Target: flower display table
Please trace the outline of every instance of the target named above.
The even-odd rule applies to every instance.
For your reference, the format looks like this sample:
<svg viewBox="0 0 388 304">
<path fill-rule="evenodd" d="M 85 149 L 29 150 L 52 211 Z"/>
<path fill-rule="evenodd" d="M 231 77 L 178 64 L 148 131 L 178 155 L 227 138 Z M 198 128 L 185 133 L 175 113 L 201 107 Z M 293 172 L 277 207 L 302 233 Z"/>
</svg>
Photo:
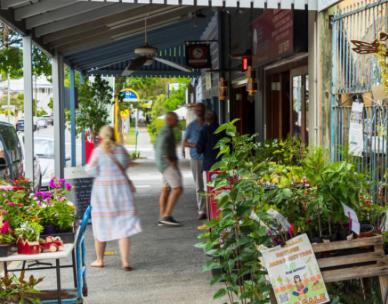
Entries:
<svg viewBox="0 0 388 304">
<path fill-rule="evenodd" d="M 15 254 L 5 257 L 1 257 L 0 260 L 4 265 L 4 271 L 6 275 L 8 272 L 25 271 L 31 271 L 40 270 L 55 269 L 56 271 L 57 289 L 54 291 L 57 303 L 64 303 L 62 301 L 64 293 L 61 286 L 61 268 L 73 268 L 74 282 L 76 288 L 76 265 L 74 251 L 74 244 L 64 244 L 62 251 L 42 253 L 33 255 L 27 255 Z M 37 260 L 41 261 L 46 260 L 55 260 L 55 266 L 33 267 L 26 267 L 26 263 L 30 261 L 35 261 Z M 8 262 L 22 262 L 23 264 L 22 269 L 8 269 Z M 69 265 L 61 265 L 61 260 L 72 256 L 72 263 Z"/>
</svg>

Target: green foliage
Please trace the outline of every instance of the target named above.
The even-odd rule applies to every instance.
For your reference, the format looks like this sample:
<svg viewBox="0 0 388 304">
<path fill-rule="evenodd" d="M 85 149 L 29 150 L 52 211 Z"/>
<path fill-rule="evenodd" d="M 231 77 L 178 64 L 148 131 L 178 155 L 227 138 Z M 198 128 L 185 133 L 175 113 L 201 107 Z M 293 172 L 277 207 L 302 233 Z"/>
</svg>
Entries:
<svg viewBox="0 0 388 304">
<path fill-rule="evenodd" d="M 23 270 L 18 278 L 15 274 L 10 275 L 6 275 L 0 279 L 0 295 L 1 303 L 8 304 L 37 304 L 42 302 L 36 297 L 40 294 L 35 288 L 39 283 L 43 281 L 43 278 L 36 279 L 32 274 L 27 280 L 25 277 L 25 273 Z"/>
<path fill-rule="evenodd" d="M 220 126 L 217 132 L 225 131 L 228 137 L 221 139 L 217 145 L 220 151 L 221 161 L 214 165 L 214 169 L 219 169 L 222 173 L 213 181 L 213 186 L 218 189 L 231 189 L 223 192 L 217 197 L 219 207 L 221 211 L 219 218 L 208 223 L 209 232 L 204 233 L 200 237 L 203 241 L 196 246 L 202 248 L 211 259 L 204 267 L 204 271 L 219 270 L 218 274 L 214 276 L 212 283 L 224 283 L 225 287 L 218 290 L 214 298 L 226 297 L 229 303 L 268 303 L 270 288 L 266 282 L 262 266 L 259 259 L 260 255 L 256 246 L 264 244 L 269 245 L 271 240 L 261 222 L 251 218 L 252 212 L 263 221 L 267 218 L 266 211 L 268 207 L 261 199 L 264 190 L 256 182 L 258 178 L 254 152 L 257 148 L 255 141 L 255 136 L 244 135 L 238 136 L 234 121 Z"/>
<path fill-rule="evenodd" d="M 31 221 L 32 222 L 25 222 L 20 225 L 20 227 L 15 229 L 15 235 L 19 238 L 26 240 L 30 242 L 34 242 L 39 241 L 40 234 L 43 230 L 43 226 L 40 223 Z"/>
<path fill-rule="evenodd" d="M 101 78 L 101 76 L 96 76 L 95 81 L 90 85 L 87 81 L 82 85 L 79 94 L 79 106 L 76 117 L 77 131 L 79 133 L 84 130 L 90 130 L 92 134 L 96 135 L 99 132 L 100 128 L 109 123 L 109 108 L 112 103 L 112 89 L 107 81 Z"/>
<path fill-rule="evenodd" d="M 39 48 L 34 46 L 33 48 L 32 55 L 32 63 L 33 75 L 38 76 L 42 76 L 42 75 L 46 76 L 49 80 L 51 80 L 52 70 L 52 65 L 49 56 Z"/>
<path fill-rule="evenodd" d="M 151 139 L 151 143 L 154 144 L 157 136 L 161 128 L 165 127 L 165 120 L 163 119 L 153 119 L 149 125 L 148 123 L 147 130 Z M 182 130 L 184 130 L 186 126 L 186 122 L 185 120 L 181 120 L 176 128 L 174 128 L 174 133 L 177 144 L 178 143 L 182 141 Z"/>
<path fill-rule="evenodd" d="M 328 153 L 321 149 L 313 149 L 308 151 L 300 144 L 291 139 L 260 144 L 255 142 L 255 135 L 238 135 L 234 121 L 219 126 L 217 132 L 225 132 L 227 136 L 220 140 L 217 145 L 221 159 L 211 168 L 221 172 L 211 184 L 217 191 L 216 198 L 220 213 L 217 219 L 212 219 L 207 225 L 210 230 L 200 236 L 202 242 L 197 245 L 212 259 L 204 266 L 204 271 L 218 270 L 218 274 L 214 276 L 212 283 L 225 283 L 224 287 L 218 290 L 214 297 L 227 298 L 229 303 L 267 303 L 269 292 L 257 247 L 263 246 L 270 247 L 281 244 L 294 235 L 307 233 L 312 241 L 322 241 L 326 236 L 344 239 L 350 233 L 347 228 L 348 220 L 344 214 L 342 203 L 354 209 L 360 220 L 367 220 L 379 228 L 386 208 L 372 201 L 368 192 L 367 178 L 358 172 L 353 164 L 345 161 L 332 163 L 328 158 Z M 344 301 L 341 292 L 335 290 L 336 303 L 353 303 Z M 281 223 L 274 215 L 276 211 L 285 217 L 289 223 Z"/>
<path fill-rule="evenodd" d="M 22 51 L 20 48 L 16 47 L 6 47 L 8 48 L 4 48 L 0 49 L 0 72 L 3 76 L 5 79 L 7 74 L 9 74 L 11 78 L 20 78 L 24 75 L 22 70 L 23 64 Z"/>
</svg>

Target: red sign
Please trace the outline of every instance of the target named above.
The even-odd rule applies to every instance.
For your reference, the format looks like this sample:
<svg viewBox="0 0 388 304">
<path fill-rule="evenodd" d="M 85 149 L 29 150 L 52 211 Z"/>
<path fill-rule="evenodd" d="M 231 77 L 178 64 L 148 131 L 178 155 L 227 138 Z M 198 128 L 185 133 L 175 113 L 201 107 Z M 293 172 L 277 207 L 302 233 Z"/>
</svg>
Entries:
<svg viewBox="0 0 388 304">
<path fill-rule="evenodd" d="M 292 54 L 294 46 L 293 44 L 294 36 L 293 30 L 294 26 L 293 17 L 293 10 L 266 10 L 252 23 L 253 39 L 253 57 L 252 55 L 253 66 L 256 67 L 264 63 Z"/>
<path fill-rule="evenodd" d="M 193 43 L 195 44 L 187 44 L 186 47 L 186 65 L 195 69 L 211 68 L 211 66 L 210 45 L 208 44 L 200 43 L 202 44 Z"/>
</svg>

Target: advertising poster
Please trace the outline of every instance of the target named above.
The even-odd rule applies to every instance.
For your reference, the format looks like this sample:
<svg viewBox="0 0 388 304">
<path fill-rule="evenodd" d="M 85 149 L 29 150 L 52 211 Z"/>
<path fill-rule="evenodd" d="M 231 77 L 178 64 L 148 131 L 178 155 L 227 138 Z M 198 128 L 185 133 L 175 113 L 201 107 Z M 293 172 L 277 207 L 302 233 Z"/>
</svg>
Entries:
<svg viewBox="0 0 388 304">
<path fill-rule="evenodd" d="M 284 247 L 279 246 L 261 251 L 263 258 L 264 264 L 268 272 L 269 278 L 273 288 L 276 298 L 278 304 L 315 304 L 326 303 L 330 301 L 319 267 L 310 242 L 306 234 L 303 234 L 288 241 Z"/>
<path fill-rule="evenodd" d="M 350 155 L 361 157 L 363 152 L 364 143 L 363 138 L 363 103 L 357 102 L 353 102 L 352 107 L 350 120 L 349 133 L 349 151 Z"/>
</svg>

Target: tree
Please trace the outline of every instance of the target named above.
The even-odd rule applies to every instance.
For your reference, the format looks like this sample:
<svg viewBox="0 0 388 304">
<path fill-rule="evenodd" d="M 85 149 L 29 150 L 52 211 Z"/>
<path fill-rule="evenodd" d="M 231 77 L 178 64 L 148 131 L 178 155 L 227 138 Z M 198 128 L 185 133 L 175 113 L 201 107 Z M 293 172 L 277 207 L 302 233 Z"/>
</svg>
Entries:
<svg viewBox="0 0 388 304">
<path fill-rule="evenodd" d="M 95 81 L 90 85 L 87 81 L 81 86 L 78 99 L 79 105 L 76 118 L 77 128 L 77 134 L 84 130 L 88 130 L 90 131 L 94 141 L 96 141 L 96 135 L 102 126 L 109 124 L 109 108 L 112 104 L 112 89 L 107 81 L 101 78 L 101 76 L 96 76 Z"/>
</svg>

